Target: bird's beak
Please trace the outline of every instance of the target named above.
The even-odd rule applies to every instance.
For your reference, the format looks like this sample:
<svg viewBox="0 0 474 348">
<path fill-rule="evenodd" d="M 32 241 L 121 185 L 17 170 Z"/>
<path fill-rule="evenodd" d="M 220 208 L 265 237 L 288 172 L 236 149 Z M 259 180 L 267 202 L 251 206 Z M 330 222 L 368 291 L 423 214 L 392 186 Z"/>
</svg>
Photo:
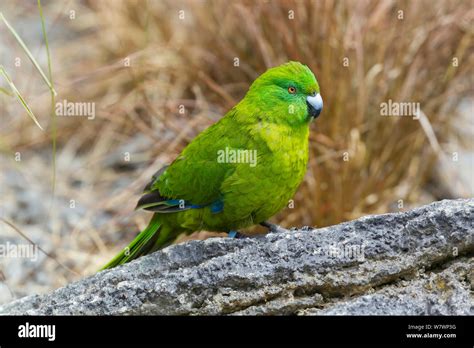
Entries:
<svg viewBox="0 0 474 348">
<path fill-rule="evenodd" d="M 308 115 L 313 119 L 317 118 L 320 114 L 322 110 L 323 106 L 323 102 L 322 98 L 318 92 L 317 94 L 316 94 L 312 96 L 311 95 L 306 98 L 308 109 Z"/>
</svg>

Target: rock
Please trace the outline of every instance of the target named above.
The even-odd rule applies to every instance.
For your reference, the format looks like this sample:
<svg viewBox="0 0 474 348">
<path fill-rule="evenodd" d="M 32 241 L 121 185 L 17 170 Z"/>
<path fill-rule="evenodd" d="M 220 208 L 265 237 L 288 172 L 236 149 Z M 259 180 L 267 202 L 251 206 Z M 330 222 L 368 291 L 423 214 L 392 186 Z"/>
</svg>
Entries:
<svg viewBox="0 0 474 348">
<path fill-rule="evenodd" d="M 312 309 L 303 311 L 298 314 L 313 315 L 431 315 L 472 315 L 474 311 L 474 303 L 470 294 L 470 285 L 473 274 L 473 261 L 462 260 L 454 263 L 441 272 L 433 272 L 425 278 L 406 283 L 400 282 L 393 285 L 389 285 L 371 294 L 360 296 L 352 300 L 337 302 L 328 306 L 324 309 Z"/>
<path fill-rule="evenodd" d="M 299 230 L 245 239 L 215 238 L 202 241 L 192 241 L 170 247 L 114 269 L 101 272 L 46 295 L 26 297 L 0 307 L 0 314 L 7 315 L 25 314 L 38 315 L 115 315 L 119 314 L 136 315 L 196 315 L 231 314 L 235 315 L 276 314 L 441 314 L 473 315 L 471 287 L 472 279 L 472 260 L 474 252 L 474 199 L 440 201 L 407 212 L 370 216 L 326 228 Z"/>
</svg>

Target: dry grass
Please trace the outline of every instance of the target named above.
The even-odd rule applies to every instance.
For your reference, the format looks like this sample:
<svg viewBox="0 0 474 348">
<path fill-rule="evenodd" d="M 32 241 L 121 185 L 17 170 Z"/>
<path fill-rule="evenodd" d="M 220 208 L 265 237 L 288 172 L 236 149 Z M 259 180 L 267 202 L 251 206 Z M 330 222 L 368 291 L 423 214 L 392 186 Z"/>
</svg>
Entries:
<svg viewBox="0 0 474 348">
<path fill-rule="evenodd" d="M 103 262 L 130 239 L 137 229 L 145 225 L 149 215 L 131 213 L 141 188 L 160 165 L 171 161 L 187 143 L 226 112 L 234 103 L 242 98 L 251 82 L 267 68 L 291 60 L 298 60 L 308 65 L 317 74 L 325 104 L 323 114 L 312 127 L 310 164 L 307 176 L 296 196 L 294 208 L 283 211 L 275 220 L 287 226 L 317 225 L 325 226 L 367 214 L 398 210 L 397 201 L 419 204 L 421 190 L 428 179 L 435 155 L 424 127 L 410 117 L 380 117 L 380 103 L 388 101 L 419 102 L 438 141 L 442 143 L 451 131 L 458 101 L 473 92 L 472 78 L 474 64 L 472 23 L 474 12 L 469 1 L 198 1 L 116 1 L 112 5 L 105 1 L 44 2 L 43 6 L 52 26 L 49 35 L 59 26 L 65 37 L 50 42 L 53 59 L 53 71 L 59 100 L 96 102 L 96 120 L 58 118 L 58 149 L 80 162 L 77 170 L 66 168 L 58 178 L 58 194 L 74 195 L 94 203 L 71 236 L 78 239 L 75 251 L 102 255 Z M 43 149 L 51 143 L 50 133 L 40 133 L 28 118 L 8 117 L 7 127 L 0 132 L 5 151 L 16 149 Z M 110 153 L 123 151 L 119 148 L 138 133 L 145 135 L 153 145 L 132 153 L 132 162 L 148 161 L 148 167 L 124 173 L 103 164 Z M 48 90 L 29 87 L 32 110 L 47 116 L 50 105 Z M 101 231 L 92 230 L 90 222 L 101 210 L 111 212 L 111 219 Z M 118 191 L 114 185 L 124 175 L 134 180 Z M 81 190 L 71 189 L 66 182 L 75 179 L 84 183 Z M 91 270 L 101 262 L 86 261 L 76 268 Z M 76 18 L 71 20 L 64 16 L 74 9 Z M 44 116 L 39 121 L 46 126 L 50 120 Z M 179 105 L 185 105 L 185 115 L 179 113 Z M 239 58 L 240 66 L 234 67 L 234 58 Z M 122 233 L 125 219 L 129 229 Z M 294 11 L 294 20 L 289 19 L 289 11 Z M 453 66 L 453 58 L 458 58 L 458 67 Z M 179 19 L 180 10 L 184 10 L 184 19 Z M 399 10 L 403 10 L 403 19 L 399 19 Z M 131 66 L 124 64 L 127 57 Z"/>
<path fill-rule="evenodd" d="M 389 100 L 419 102 L 439 138 L 446 136 L 458 100 L 473 90 L 466 77 L 473 74 L 472 33 L 468 29 L 474 13 L 467 2 L 350 1 L 346 2 L 324 1 L 233 2 L 155 1 L 142 2 L 122 1 L 112 8 L 105 2 L 92 2 L 88 23 L 94 27 L 89 35 L 83 35 L 64 50 L 66 55 L 75 55 L 85 47 L 92 47 L 83 60 L 84 68 L 75 68 L 77 82 L 68 87 L 80 93 L 79 99 L 95 100 L 103 111 L 102 121 L 115 123 L 123 135 L 141 131 L 158 140 L 152 158 L 169 151 L 171 158 L 200 131 L 214 121 L 243 96 L 251 81 L 267 68 L 289 60 L 297 60 L 308 64 L 318 77 L 326 105 L 323 117 L 315 124 L 311 142 L 312 156 L 307 179 L 296 197 L 295 209 L 284 212 L 285 223 L 292 225 L 316 224 L 327 225 L 376 211 L 385 211 L 397 200 L 416 201 L 419 189 L 425 180 L 432 158 L 426 135 L 419 123 L 409 118 L 384 118 L 380 116 L 380 103 Z M 174 142 L 162 144 L 159 138 L 162 127 L 168 128 L 179 136 Z M 181 103 L 188 108 L 185 116 L 176 113 Z M 131 69 L 124 68 L 121 61 L 130 56 Z M 454 56 L 461 62 L 456 68 L 451 64 Z M 290 9 L 294 11 L 295 20 L 288 19 Z M 403 10 L 404 20 L 398 19 L 398 10 Z M 240 68 L 233 65 L 236 56 L 240 61 Z M 184 10 L 184 20 L 179 19 L 179 10 Z M 343 161 L 343 152 L 348 152 L 349 160 Z M 92 133 L 90 129 L 83 129 L 86 137 Z M 345 56 L 349 59 L 349 67 L 343 64 Z M 89 126 L 97 131 L 96 123 Z"/>
</svg>

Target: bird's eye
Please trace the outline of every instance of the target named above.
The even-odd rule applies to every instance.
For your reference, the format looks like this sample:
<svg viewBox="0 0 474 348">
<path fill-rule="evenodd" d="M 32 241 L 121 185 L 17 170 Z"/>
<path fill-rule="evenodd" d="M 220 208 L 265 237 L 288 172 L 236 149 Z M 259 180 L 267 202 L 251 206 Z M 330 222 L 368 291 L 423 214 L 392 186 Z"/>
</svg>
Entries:
<svg viewBox="0 0 474 348">
<path fill-rule="evenodd" d="M 296 88 L 292 86 L 288 87 L 288 92 L 291 94 L 295 94 L 296 92 Z"/>
</svg>

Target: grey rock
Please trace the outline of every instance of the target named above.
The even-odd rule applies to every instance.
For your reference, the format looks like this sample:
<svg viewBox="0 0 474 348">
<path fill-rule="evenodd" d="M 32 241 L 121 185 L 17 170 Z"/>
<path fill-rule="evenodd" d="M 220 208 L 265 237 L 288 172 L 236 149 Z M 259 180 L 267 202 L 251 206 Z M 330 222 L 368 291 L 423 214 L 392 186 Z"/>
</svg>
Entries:
<svg viewBox="0 0 474 348">
<path fill-rule="evenodd" d="M 465 259 L 454 262 L 447 268 L 440 272 L 433 272 L 424 279 L 419 279 L 409 282 L 399 282 L 395 284 L 386 286 L 372 294 L 360 296 L 354 299 L 344 300 L 329 304 L 323 309 L 314 308 L 301 311 L 299 314 L 310 315 L 434 315 L 474 315 L 474 304 L 470 290 L 473 268 L 473 262 L 472 257 L 470 261 Z"/>
<path fill-rule="evenodd" d="M 472 279 L 472 259 L 474 252 L 474 199 L 440 201 L 407 212 L 370 216 L 337 225 L 319 229 L 304 229 L 246 239 L 215 238 L 202 241 L 194 241 L 172 246 L 117 268 L 101 272 L 43 296 L 29 296 L 0 307 L 0 314 L 63 315 L 138 315 L 206 315 L 219 314 L 248 315 L 271 314 L 473 314 L 470 290 Z"/>
</svg>

